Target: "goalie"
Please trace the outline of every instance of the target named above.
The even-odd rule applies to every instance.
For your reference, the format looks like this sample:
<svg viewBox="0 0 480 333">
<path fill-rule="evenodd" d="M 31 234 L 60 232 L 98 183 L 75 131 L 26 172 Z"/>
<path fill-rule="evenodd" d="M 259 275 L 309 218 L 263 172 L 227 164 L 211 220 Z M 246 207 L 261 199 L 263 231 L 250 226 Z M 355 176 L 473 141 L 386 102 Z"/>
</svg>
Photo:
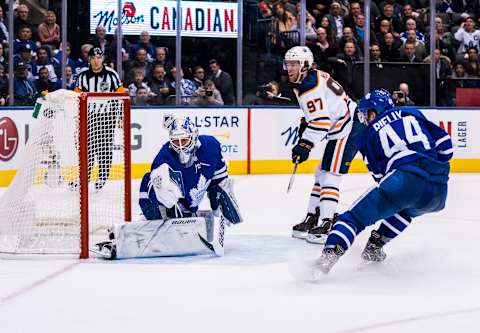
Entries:
<svg viewBox="0 0 480 333">
<path fill-rule="evenodd" d="M 223 256 L 223 244 L 224 224 L 230 225 L 243 222 L 233 192 L 233 182 L 228 177 L 227 167 L 221 152 L 220 143 L 212 136 L 198 134 L 198 130 L 188 118 L 165 116 L 163 125 L 169 132 L 169 142 L 165 143 L 153 161 L 150 172 L 146 173 L 141 181 L 139 203 L 144 219 L 144 221 L 115 225 L 109 231 L 109 241 L 96 244 L 95 252 L 109 259 L 124 258 L 168 256 L 213 253 L 219 256 Z M 199 205 L 205 194 L 207 193 L 212 211 L 199 211 Z"/>
</svg>

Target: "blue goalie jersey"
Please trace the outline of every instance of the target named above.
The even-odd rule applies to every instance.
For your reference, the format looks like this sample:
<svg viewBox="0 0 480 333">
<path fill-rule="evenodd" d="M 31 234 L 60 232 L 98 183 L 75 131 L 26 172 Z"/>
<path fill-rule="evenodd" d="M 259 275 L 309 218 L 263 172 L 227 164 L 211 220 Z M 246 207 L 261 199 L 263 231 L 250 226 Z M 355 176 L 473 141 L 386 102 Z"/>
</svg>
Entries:
<svg viewBox="0 0 480 333">
<path fill-rule="evenodd" d="M 447 183 L 449 171 L 449 161 L 453 155 L 452 142 L 449 135 L 442 129 L 428 120 L 420 111 L 414 108 L 392 108 L 378 115 L 369 125 L 362 135 L 359 141 L 359 149 L 374 179 L 378 182 L 390 172 L 396 169 L 412 172 L 433 182 Z"/>
<path fill-rule="evenodd" d="M 186 209 L 193 213 L 197 211 L 200 203 L 208 190 L 219 183 L 224 179 L 228 177 L 227 167 L 221 152 L 221 145 L 213 136 L 203 135 L 199 135 L 193 163 L 187 167 L 179 162 L 177 153 L 171 149 L 168 142 L 162 147 L 152 163 L 151 171 L 166 163 L 169 166 L 171 179 L 176 182 L 182 192 L 183 196 L 180 202 Z M 141 185 L 140 194 L 141 198 L 147 196 L 151 202 L 155 202 L 158 204 L 153 188 L 149 189 L 147 180 L 145 178 Z"/>
</svg>

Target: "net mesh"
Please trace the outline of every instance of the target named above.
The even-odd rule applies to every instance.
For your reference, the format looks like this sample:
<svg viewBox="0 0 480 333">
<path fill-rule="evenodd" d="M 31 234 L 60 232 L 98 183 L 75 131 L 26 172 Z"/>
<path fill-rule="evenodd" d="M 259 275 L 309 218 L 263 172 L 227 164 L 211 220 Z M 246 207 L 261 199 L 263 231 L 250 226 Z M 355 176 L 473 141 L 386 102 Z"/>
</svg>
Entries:
<svg viewBox="0 0 480 333">
<path fill-rule="evenodd" d="M 32 134 L 27 144 L 15 178 L 0 200 L 0 253 L 19 254 L 79 254 L 81 239 L 80 240 L 81 217 L 79 172 L 81 163 L 85 163 L 89 174 L 88 216 L 90 235 L 106 229 L 114 222 L 124 221 L 125 189 L 124 185 L 125 169 L 122 118 L 123 120 L 124 103 L 122 99 L 113 97 L 87 97 L 87 117 L 88 139 L 87 143 L 88 161 L 79 160 L 80 97 L 78 93 L 65 90 L 60 90 L 49 94 L 36 107 L 38 114 L 33 124 Z"/>
</svg>

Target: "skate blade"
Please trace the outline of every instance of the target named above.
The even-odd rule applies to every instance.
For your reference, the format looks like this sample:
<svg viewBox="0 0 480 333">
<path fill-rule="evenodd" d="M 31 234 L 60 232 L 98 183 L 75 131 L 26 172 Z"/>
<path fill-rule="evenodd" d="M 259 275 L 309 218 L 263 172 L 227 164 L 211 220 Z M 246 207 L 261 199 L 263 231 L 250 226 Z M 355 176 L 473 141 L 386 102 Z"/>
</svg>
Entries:
<svg viewBox="0 0 480 333">
<path fill-rule="evenodd" d="M 324 245 L 326 241 L 327 237 L 327 235 L 322 235 L 321 237 L 317 237 L 312 235 L 307 235 L 306 240 L 307 243 L 320 245 Z"/>
<path fill-rule="evenodd" d="M 307 238 L 308 234 L 307 232 L 293 231 L 292 232 L 292 237 L 295 238 L 299 239 L 303 239 L 303 240 Z"/>
</svg>

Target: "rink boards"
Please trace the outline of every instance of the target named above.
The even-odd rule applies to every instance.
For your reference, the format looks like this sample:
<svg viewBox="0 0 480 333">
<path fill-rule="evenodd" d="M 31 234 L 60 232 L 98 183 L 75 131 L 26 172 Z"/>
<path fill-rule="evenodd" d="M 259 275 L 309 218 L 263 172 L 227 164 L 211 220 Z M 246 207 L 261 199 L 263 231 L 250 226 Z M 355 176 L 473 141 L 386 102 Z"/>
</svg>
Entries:
<svg viewBox="0 0 480 333">
<path fill-rule="evenodd" d="M 298 122 L 303 113 L 297 108 L 211 108 L 206 109 L 192 108 L 134 108 L 131 114 L 132 178 L 140 178 L 149 168 L 151 162 L 164 142 L 169 138 L 162 126 L 163 116 L 167 114 L 184 114 L 189 116 L 199 128 L 201 134 L 213 135 L 221 142 L 224 155 L 228 160 L 230 174 L 261 174 L 290 173 L 292 168 L 290 159 L 291 149 L 298 139 Z M 454 158 L 452 162 L 452 171 L 457 172 L 480 172 L 480 111 L 472 109 L 422 109 L 426 116 L 449 132 L 454 142 Z M 22 110 L 15 109 L 0 112 L 0 186 L 8 186 L 21 162 L 24 149 L 35 121 L 30 110 Z M 314 147 L 310 160 L 300 166 L 298 171 L 304 173 L 312 172 L 318 163 L 323 144 Z M 366 172 L 365 164 L 357 157 L 351 167 L 351 172 Z"/>
</svg>

